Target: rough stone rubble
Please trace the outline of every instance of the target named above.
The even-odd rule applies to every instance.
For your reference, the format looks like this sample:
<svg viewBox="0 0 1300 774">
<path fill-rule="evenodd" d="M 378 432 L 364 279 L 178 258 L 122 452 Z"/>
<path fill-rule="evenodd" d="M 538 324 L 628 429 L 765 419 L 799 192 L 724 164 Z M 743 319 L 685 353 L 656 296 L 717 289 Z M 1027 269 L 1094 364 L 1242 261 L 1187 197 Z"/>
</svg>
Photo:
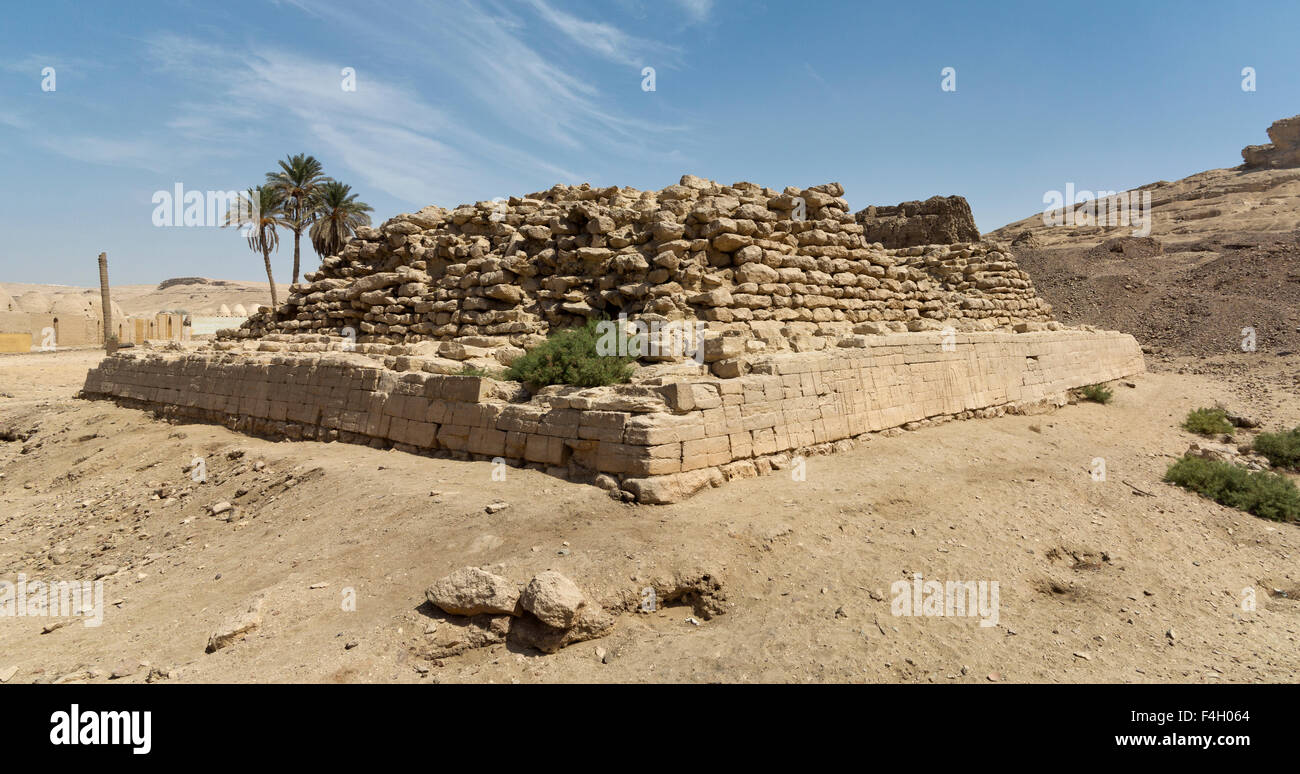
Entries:
<svg viewBox="0 0 1300 774">
<path fill-rule="evenodd" d="M 546 191 L 448 210 L 434 206 L 393 218 L 378 228 L 363 228 L 339 255 L 328 257 L 277 310 L 264 309 L 226 338 L 262 338 L 270 334 L 355 334 L 357 342 L 389 344 L 455 340 L 473 348 L 505 348 L 497 357 L 506 362 L 550 331 L 580 324 L 590 317 L 625 315 L 646 321 L 700 320 L 717 333 L 754 335 L 780 350 L 793 338 L 875 322 L 881 330 L 993 330 L 1024 322 L 1049 323 L 1052 312 L 1008 253 L 980 243 L 887 248 L 871 239 L 978 238 L 964 204 L 942 199 L 851 213 L 838 183 L 778 191 L 747 182 L 725 186 L 687 174 L 680 183 L 657 191 L 558 185 Z"/>
<path fill-rule="evenodd" d="M 1249 169 L 1262 168 L 1283 168 L 1300 167 L 1300 115 L 1276 121 L 1267 129 L 1271 142 L 1267 144 L 1246 146 L 1241 151 L 1245 167 Z"/>
<path fill-rule="evenodd" d="M 169 417 L 222 423 L 234 429 L 268 437 L 348 442 L 465 459 L 499 459 L 608 489 L 615 498 L 668 504 L 725 481 L 783 469 L 799 456 L 843 450 L 877 432 L 955 418 L 989 416 L 1040 404 L 1061 405 L 1069 388 L 1125 377 L 1145 368 L 1132 336 L 1062 327 L 1011 257 L 987 242 L 888 249 L 864 236 L 869 228 L 907 238 L 959 228 L 962 208 L 947 199 L 925 207 L 851 214 L 837 183 L 780 192 L 745 183 L 723 186 L 690 175 L 661 191 L 561 186 L 523 198 L 401 215 L 376 228 L 363 228 L 339 255 L 327 258 L 279 310 L 266 309 L 201 353 L 120 353 L 89 373 L 84 393 L 150 407 Z M 556 331 L 602 315 L 648 322 L 691 323 L 691 351 L 671 351 L 641 360 L 630 383 L 594 388 L 554 386 L 531 392 L 522 385 L 486 377 Z"/>
</svg>

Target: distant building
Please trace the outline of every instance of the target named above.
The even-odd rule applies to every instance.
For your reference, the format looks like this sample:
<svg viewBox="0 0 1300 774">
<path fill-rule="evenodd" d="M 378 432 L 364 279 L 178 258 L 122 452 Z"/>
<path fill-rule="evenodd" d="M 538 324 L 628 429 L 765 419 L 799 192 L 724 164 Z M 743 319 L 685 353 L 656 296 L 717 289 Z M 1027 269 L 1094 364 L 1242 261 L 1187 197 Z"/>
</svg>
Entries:
<svg viewBox="0 0 1300 774">
<path fill-rule="evenodd" d="M 102 346 L 104 342 L 103 323 L 98 301 L 88 296 L 58 293 L 52 294 L 30 291 L 13 298 L 0 289 L 0 353 L 20 353 L 70 347 Z M 166 312 L 151 316 L 134 317 L 126 315 L 117 304 L 113 303 L 113 332 L 122 344 L 140 343 L 147 339 L 188 340 L 189 334 L 183 313 Z"/>
</svg>

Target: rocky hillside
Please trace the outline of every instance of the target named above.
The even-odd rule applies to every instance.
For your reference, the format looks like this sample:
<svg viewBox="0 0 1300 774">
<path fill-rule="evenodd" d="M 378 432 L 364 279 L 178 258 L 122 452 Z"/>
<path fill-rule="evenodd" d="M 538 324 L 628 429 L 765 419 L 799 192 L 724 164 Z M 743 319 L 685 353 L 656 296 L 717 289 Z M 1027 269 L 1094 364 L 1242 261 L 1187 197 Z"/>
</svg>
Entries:
<svg viewBox="0 0 1300 774">
<path fill-rule="evenodd" d="M 1008 246 L 1062 323 L 1089 324 L 1131 332 L 1146 346 L 1173 354 L 1204 355 L 1242 351 L 1243 329 L 1254 329 L 1257 351 L 1277 353 L 1300 350 L 1300 120 L 1299 116 L 1275 122 L 1268 132 L 1274 143 L 1242 149 L 1246 163 L 1237 168 L 1209 170 L 1174 182 L 1160 181 L 1134 190 L 1150 196 L 1150 234 L 1144 237 L 1133 236 L 1133 226 L 1045 225 L 1042 212 L 984 235 Z"/>
</svg>

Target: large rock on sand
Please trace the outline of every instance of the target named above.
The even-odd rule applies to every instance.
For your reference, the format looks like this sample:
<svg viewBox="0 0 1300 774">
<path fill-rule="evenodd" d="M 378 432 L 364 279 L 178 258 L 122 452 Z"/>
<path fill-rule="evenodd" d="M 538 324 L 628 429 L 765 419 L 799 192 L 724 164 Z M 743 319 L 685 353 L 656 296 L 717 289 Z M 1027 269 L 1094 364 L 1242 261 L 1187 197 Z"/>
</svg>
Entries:
<svg viewBox="0 0 1300 774">
<path fill-rule="evenodd" d="M 517 585 L 510 580 L 474 567 L 466 567 L 457 570 L 428 587 L 426 597 L 429 602 L 445 612 L 455 615 L 473 616 L 485 614 L 497 614 L 518 615 L 520 593 Z"/>
<path fill-rule="evenodd" d="M 555 571 L 546 571 L 536 575 L 524 590 L 519 600 L 521 607 L 532 613 L 541 621 L 550 626 L 562 629 L 572 626 L 582 608 L 586 605 L 587 601 L 583 593 L 570 579 Z"/>
</svg>

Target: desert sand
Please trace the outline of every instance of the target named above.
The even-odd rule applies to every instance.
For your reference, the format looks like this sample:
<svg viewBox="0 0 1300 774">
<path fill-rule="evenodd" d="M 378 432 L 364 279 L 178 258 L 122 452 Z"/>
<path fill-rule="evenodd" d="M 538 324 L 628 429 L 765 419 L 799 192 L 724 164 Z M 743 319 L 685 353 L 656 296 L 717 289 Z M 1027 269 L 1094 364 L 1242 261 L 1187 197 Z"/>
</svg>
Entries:
<svg viewBox="0 0 1300 774">
<path fill-rule="evenodd" d="M 0 577 L 104 577 L 106 605 L 102 627 L 68 624 L 42 635 L 50 620 L 18 618 L 0 630 L 0 673 L 14 682 L 85 681 L 490 681 L 1221 682 L 1290 681 L 1300 654 L 1300 582 L 1295 573 L 1300 527 L 1261 520 L 1160 482 L 1164 470 L 1195 438 L 1177 427 L 1187 410 L 1216 401 L 1250 408 L 1270 427 L 1300 424 L 1295 374 L 1300 357 L 1225 356 L 1217 365 L 1172 362 L 1120 386 L 1111 405 L 1080 403 L 1049 414 L 954 422 L 874 440 L 847 453 L 809 459 L 805 482 L 777 475 L 731 483 L 677 505 L 650 507 L 614 503 L 603 490 L 516 468 L 494 481 L 492 464 L 436 459 L 340 444 L 268 442 L 209 425 L 167 425 L 140 411 L 74 397 L 98 352 L 61 352 L 5 356 L 0 364 L 0 475 Z M 502 644 L 430 661 L 430 646 L 453 625 L 424 602 L 425 586 L 464 565 L 477 565 L 522 583 L 541 569 L 557 569 L 618 615 L 612 635 L 547 655 Z M 914 575 L 999 582 L 1000 608 L 996 625 L 980 627 L 980 618 L 892 616 L 891 584 Z M 687 598 L 640 613 L 640 589 L 664 574 L 715 580 L 709 600 Z M 212 654 L 204 653 L 209 634 L 258 595 L 266 599 L 264 622 L 243 640 Z M 207 460 L 208 482 L 197 485 L 187 471 L 195 456 Z M 1247 367 L 1253 377 L 1245 388 L 1224 374 Z M 237 509 L 228 521 L 209 512 L 223 500 Z M 1093 480 L 1095 458 L 1106 460 L 1106 481 Z M 1255 589 L 1256 610 L 1242 610 L 1246 588 Z M 355 612 L 342 609 L 348 590 L 355 592 Z"/>
</svg>

